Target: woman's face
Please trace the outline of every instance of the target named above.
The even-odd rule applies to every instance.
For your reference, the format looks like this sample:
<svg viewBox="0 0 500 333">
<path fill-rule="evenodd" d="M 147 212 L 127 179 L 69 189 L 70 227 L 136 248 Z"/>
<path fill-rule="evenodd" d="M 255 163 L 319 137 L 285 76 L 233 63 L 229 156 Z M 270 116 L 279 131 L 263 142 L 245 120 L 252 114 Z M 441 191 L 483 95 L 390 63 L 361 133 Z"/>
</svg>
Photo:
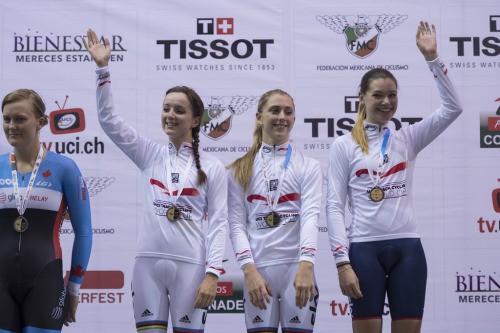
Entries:
<svg viewBox="0 0 500 333">
<path fill-rule="evenodd" d="M 38 139 L 38 131 L 44 126 L 44 118 L 37 118 L 35 115 L 34 108 L 31 102 L 27 99 L 12 103 L 10 103 L 4 106 L 3 113 L 3 127 L 6 138 L 10 145 L 16 148 L 20 148 L 29 147 L 34 141 Z"/>
<path fill-rule="evenodd" d="M 293 127 L 295 120 L 294 105 L 292 99 L 287 95 L 277 93 L 270 96 L 261 113 L 257 112 L 256 116 L 259 123 L 262 127 L 263 133 L 263 142 L 270 145 L 279 145 L 288 141 L 289 134 Z"/>
<path fill-rule="evenodd" d="M 395 82 L 389 78 L 378 78 L 380 79 L 375 79 L 370 82 L 368 91 L 365 94 L 359 93 L 360 102 L 365 104 L 366 114 L 366 121 L 370 123 L 381 125 L 385 124 L 392 119 L 396 111 L 398 104 L 397 87 Z"/>
<path fill-rule="evenodd" d="M 164 132 L 168 135 L 171 142 L 176 143 L 188 142 L 189 144 L 192 140 L 192 129 L 198 126 L 200 122 L 200 117 L 193 117 L 193 110 L 186 95 L 181 92 L 173 92 L 168 94 L 167 94 L 164 100 L 163 111 L 161 117 L 162 125 Z"/>
</svg>

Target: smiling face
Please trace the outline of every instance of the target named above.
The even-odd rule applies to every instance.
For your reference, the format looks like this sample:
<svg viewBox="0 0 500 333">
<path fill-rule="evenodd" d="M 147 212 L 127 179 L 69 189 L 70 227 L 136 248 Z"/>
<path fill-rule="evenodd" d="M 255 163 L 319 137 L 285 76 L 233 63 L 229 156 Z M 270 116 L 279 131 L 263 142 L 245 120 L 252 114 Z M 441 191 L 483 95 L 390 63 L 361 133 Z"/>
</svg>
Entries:
<svg viewBox="0 0 500 333">
<path fill-rule="evenodd" d="M 45 119 L 42 117 L 39 118 L 35 116 L 34 106 L 30 100 L 25 99 L 12 103 L 6 104 L 3 109 L 3 127 L 6 138 L 10 145 L 17 149 L 25 149 L 38 144 L 38 133 L 45 123 Z"/>
<path fill-rule="evenodd" d="M 263 142 L 269 145 L 280 145 L 288 141 L 289 134 L 293 127 L 295 120 L 294 105 L 291 97 L 285 94 L 275 93 L 269 97 L 267 101 L 264 105 L 261 112 L 257 112 L 256 116 L 258 123 L 262 126 Z"/>
<path fill-rule="evenodd" d="M 390 120 L 391 120 L 395 113 L 398 105 L 397 86 L 395 81 L 390 78 L 378 78 L 370 81 L 368 90 L 364 94 L 359 92 L 360 103 L 364 103 L 366 111 L 366 121 L 370 123 L 381 125 L 385 124 Z"/>
<path fill-rule="evenodd" d="M 192 143 L 192 129 L 198 126 L 200 122 L 200 117 L 194 117 L 192 107 L 186 95 L 181 92 L 172 92 L 167 94 L 164 100 L 163 111 L 161 116 L 162 126 L 164 131 L 169 137 L 170 141 L 178 147 L 183 142 Z"/>
</svg>

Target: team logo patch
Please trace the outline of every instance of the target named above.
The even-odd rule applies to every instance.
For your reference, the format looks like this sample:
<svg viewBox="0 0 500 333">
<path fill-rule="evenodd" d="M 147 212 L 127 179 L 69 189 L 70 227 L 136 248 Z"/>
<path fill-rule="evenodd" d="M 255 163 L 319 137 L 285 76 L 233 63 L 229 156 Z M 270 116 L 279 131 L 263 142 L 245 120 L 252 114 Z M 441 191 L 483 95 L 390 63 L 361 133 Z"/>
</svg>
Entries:
<svg viewBox="0 0 500 333">
<path fill-rule="evenodd" d="M 202 97 L 205 106 L 201 121 L 201 132 L 208 137 L 214 140 L 217 140 L 225 136 L 231 129 L 233 116 L 242 114 L 258 102 L 258 96 L 211 96 L 211 97 Z"/>
<path fill-rule="evenodd" d="M 172 181 L 172 183 L 179 183 L 179 173 L 171 173 Z"/>
<path fill-rule="evenodd" d="M 380 34 L 384 34 L 389 32 L 408 18 L 408 15 L 389 15 L 384 14 L 380 15 L 331 15 L 317 16 L 316 19 L 328 28 L 339 34 L 344 34 L 346 41 L 346 46 L 350 53 L 359 58 L 364 58 L 375 52 L 378 46 Z"/>
</svg>

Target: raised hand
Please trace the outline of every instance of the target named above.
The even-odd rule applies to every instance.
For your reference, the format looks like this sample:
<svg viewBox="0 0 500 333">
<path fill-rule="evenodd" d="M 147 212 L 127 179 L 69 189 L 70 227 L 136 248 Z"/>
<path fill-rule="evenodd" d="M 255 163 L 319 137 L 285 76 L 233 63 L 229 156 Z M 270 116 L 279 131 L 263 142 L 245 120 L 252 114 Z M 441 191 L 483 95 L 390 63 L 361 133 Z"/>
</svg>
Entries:
<svg viewBox="0 0 500 333">
<path fill-rule="evenodd" d="M 426 61 L 431 61 L 438 57 L 437 48 L 436 33 L 436 29 L 433 23 L 430 27 L 428 22 L 421 21 L 417 29 L 416 40 L 416 44 L 420 51 L 423 55 Z"/>
<path fill-rule="evenodd" d="M 104 47 L 99 40 L 95 32 L 91 28 L 87 32 L 88 45 L 84 38 L 82 38 L 83 43 L 85 47 L 89 52 L 96 63 L 98 67 L 104 67 L 108 65 L 111 54 L 111 50 L 108 38 L 105 38 Z"/>
</svg>

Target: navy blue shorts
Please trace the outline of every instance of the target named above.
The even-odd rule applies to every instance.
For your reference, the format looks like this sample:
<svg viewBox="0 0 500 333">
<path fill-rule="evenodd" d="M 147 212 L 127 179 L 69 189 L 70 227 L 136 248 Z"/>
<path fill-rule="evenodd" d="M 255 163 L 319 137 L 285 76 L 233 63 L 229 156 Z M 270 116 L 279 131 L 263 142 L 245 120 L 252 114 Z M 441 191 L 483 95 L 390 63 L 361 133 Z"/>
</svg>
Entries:
<svg viewBox="0 0 500 333">
<path fill-rule="evenodd" d="M 358 299 L 350 298 L 352 320 L 374 319 L 382 318 L 386 293 L 389 305 L 390 313 L 393 320 L 412 319 L 421 319 L 423 315 L 427 274 L 427 266 L 424 252 L 419 238 L 405 238 L 380 241 L 351 243 L 349 253 L 351 265 L 359 280 L 361 292 L 364 296 Z"/>
<path fill-rule="evenodd" d="M 12 269 L 9 275 L 4 275 L 0 277 L 0 332 L 19 332 L 24 331 L 28 327 L 38 328 L 37 332 L 45 330 L 52 332 L 60 332 L 62 328 L 69 303 L 62 274 L 62 259 L 57 259 L 52 261 L 48 264 L 37 274 L 35 279 L 25 274 L 20 270 Z"/>
</svg>

